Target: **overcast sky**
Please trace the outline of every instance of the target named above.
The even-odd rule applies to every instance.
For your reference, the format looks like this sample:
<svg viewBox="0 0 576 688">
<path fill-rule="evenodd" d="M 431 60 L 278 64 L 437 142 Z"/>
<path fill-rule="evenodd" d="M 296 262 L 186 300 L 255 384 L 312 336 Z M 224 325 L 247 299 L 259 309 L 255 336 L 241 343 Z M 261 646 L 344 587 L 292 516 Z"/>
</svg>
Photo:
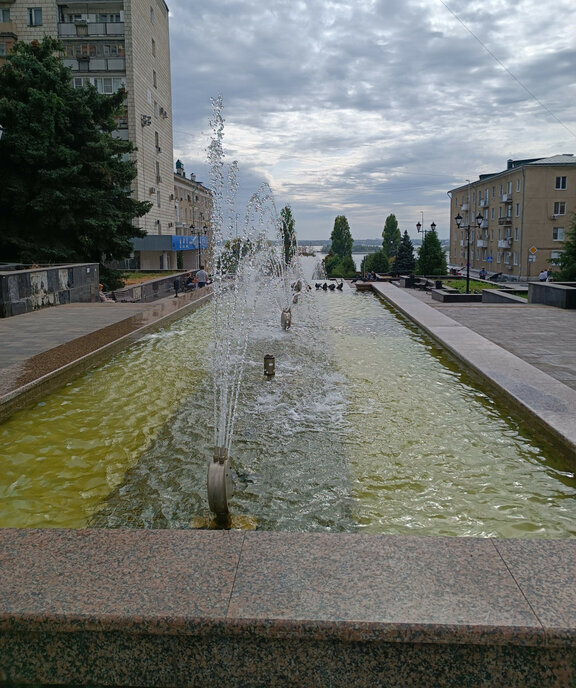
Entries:
<svg viewBox="0 0 576 688">
<path fill-rule="evenodd" d="M 170 9 L 171 53 L 175 156 L 200 180 L 209 183 L 206 149 L 210 140 L 211 98 L 223 95 L 225 124 L 224 145 L 228 162 L 238 160 L 241 193 L 248 197 L 265 180 L 272 187 L 278 208 L 291 205 L 299 239 L 328 239 L 337 215 L 346 215 L 354 238 L 380 238 L 385 219 L 391 212 L 414 239 L 417 235 L 415 224 L 423 219 L 427 228 L 435 220 L 440 237 L 448 238 L 449 191 L 482 173 L 504 171 L 508 158 L 529 158 L 576 152 L 576 2 L 567 0 L 384 0 L 167 0 Z"/>
</svg>

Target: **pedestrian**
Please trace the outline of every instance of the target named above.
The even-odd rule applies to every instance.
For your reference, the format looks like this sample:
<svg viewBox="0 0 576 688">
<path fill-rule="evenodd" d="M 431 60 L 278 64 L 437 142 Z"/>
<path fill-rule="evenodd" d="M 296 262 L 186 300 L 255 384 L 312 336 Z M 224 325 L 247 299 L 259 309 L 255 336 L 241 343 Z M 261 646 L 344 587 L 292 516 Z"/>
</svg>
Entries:
<svg viewBox="0 0 576 688">
<path fill-rule="evenodd" d="M 486 268 L 482 268 L 479 273 L 479 275 L 480 279 L 485 280 L 487 276 L 487 271 L 484 269 Z"/>
<path fill-rule="evenodd" d="M 179 278 L 175 278 L 173 282 L 173 288 L 175 293 L 174 295 L 176 299 L 180 290 L 180 280 Z"/>
<path fill-rule="evenodd" d="M 543 282 L 546 281 L 547 281 L 548 275 L 548 274 L 547 270 L 542 270 L 539 275 L 539 281 Z"/>
<path fill-rule="evenodd" d="M 208 280 L 208 275 L 205 270 L 203 265 L 200 265 L 200 269 L 196 272 L 197 286 L 199 288 L 205 287 Z"/>
</svg>

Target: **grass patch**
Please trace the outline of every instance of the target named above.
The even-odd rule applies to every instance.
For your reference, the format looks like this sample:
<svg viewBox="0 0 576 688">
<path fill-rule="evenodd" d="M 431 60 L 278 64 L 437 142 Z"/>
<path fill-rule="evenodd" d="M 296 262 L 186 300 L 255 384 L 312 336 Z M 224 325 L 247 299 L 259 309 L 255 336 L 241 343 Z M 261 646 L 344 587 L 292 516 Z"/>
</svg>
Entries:
<svg viewBox="0 0 576 688">
<path fill-rule="evenodd" d="M 128 286 L 145 282 L 175 274 L 179 274 L 183 272 L 183 270 L 177 270 L 175 271 L 145 272 L 123 272 L 121 278 L 125 286 Z"/>
<path fill-rule="evenodd" d="M 477 294 L 481 294 L 483 289 L 498 289 L 499 287 L 493 285 L 489 285 L 484 282 L 471 279 L 469 283 L 470 287 L 470 293 Z M 466 293 L 466 279 L 456 280 L 447 280 L 442 280 L 443 285 L 451 287 L 458 290 L 459 293 Z"/>
</svg>

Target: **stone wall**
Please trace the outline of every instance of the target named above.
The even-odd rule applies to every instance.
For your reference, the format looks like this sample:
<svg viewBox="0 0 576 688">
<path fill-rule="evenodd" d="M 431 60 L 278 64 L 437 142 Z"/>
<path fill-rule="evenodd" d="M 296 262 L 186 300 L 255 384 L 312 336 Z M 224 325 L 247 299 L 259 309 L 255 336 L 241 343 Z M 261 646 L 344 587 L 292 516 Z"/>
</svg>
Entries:
<svg viewBox="0 0 576 688">
<path fill-rule="evenodd" d="M 21 270 L 17 269 L 0 271 L 0 317 L 8 317 L 33 311 L 41 308 L 69 303 L 98 302 L 99 267 L 95 262 L 85 264 L 61 265 Z"/>
<path fill-rule="evenodd" d="M 534 303 L 553 306 L 568 309 L 576 309 L 576 282 L 567 282 L 561 283 L 551 282 L 534 282 L 529 284 L 528 301 Z"/>
</svg>

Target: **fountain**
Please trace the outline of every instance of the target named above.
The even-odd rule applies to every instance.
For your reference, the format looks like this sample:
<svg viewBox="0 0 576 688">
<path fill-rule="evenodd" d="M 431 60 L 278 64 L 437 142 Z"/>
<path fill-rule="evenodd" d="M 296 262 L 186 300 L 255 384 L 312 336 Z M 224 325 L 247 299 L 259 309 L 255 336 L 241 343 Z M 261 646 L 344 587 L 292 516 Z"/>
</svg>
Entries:
<svg viewBox="0 0 576 688">
<path fill-rule="evenodd" d="M 249 330 L 254 327 L 258 305 L 267 296 L 272 297 L 280 311 L 280 321 L 283 331 L 290 329 L 292 322 L 292 305 L 297 299 L 291 294 L 290 277 L 296 277 L 297 291 L 301 291 L 302 281 L 297 268 L 297 257 L 294 252 L 294 260 L 289 260 L 267 239 L 270 232 L 278 245 L 282 245 L 279 217 L 270 188 L 265 184 L 251 197 L 238 234 L 237 222 L 238 172 L 237 163 L 233 162 L 225 176 L 223 141 L 224 126 L 222 97 L 213 98 L 212 139 L 208 149 L 213 197 L 212 227 L 213 231 L 213 254 L 214 347 L 212 363 L 214 394 L 214 454 L 208 468 L 207 487 L 209 505 L 220 525 L 228 526 L 230 522 L 229 500 L 233 493 L 232 465 L 230 455 L 239 393 L 244 373 Z"/>
</svg>

